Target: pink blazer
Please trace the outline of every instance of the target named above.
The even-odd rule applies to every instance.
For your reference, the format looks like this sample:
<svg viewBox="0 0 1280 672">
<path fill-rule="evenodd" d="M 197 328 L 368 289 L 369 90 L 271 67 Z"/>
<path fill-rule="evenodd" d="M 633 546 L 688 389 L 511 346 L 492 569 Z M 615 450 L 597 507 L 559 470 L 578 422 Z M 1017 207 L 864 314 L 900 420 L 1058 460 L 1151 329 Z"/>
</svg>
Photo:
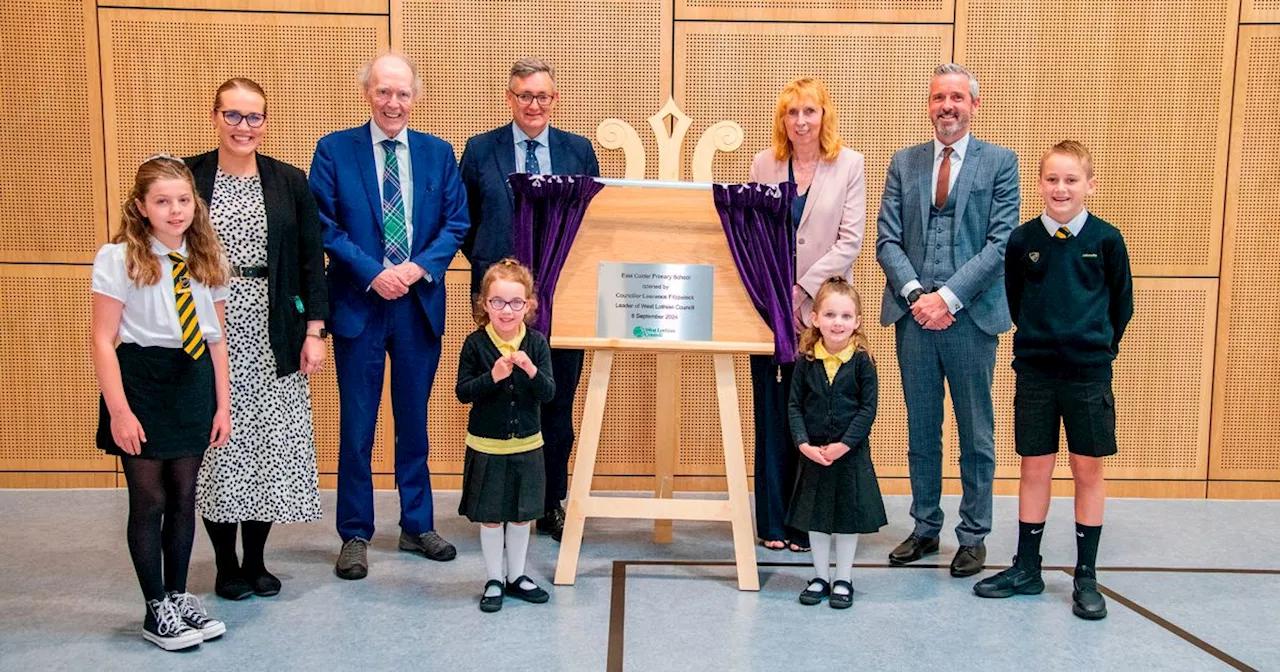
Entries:
<svg viewBox="0 0 1280 672">
<path fill-rule="evenodd" d="M 810 188 L 796 236 L 796 285 L 804 290 L 793 289 L 794 304 L 800 307 L 802 320 L 808 326 L 812 299 L 825 279 L 834 275 L 842 275 L 852 280 L 852 266 L 861 249 L 866 220 L 866 189 L 864 173 L 865 160 L 862 154 L 846 147 L 841 149 L 835 160 L 819 162 Z M 755 155 L 750 168 L 750 181 L 766 183 L 780 183 L 788 181 L 788 162 L 775 160 L 771 146 Z"/>
</svg>

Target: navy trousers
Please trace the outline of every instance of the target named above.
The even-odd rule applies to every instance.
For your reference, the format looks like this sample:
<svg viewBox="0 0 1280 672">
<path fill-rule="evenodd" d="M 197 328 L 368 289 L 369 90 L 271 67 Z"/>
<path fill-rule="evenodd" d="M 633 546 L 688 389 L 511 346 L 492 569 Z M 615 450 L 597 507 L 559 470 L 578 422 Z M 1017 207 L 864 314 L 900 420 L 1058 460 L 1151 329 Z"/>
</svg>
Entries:
<svg viewBox="0 0 1280 672">
<path fill-rule="evenodd" d="M 394 424 L 395 477 L 401 505 L 400 529 L 409 534 L 418 534 L 434 530 L 432 496 L 427 459 L 429 447 L 427 432 L 428 401 L 441 353 L 441 341 L 432 330 L 416 297 L 410 294 L 390 302 L 373 296 L 374 306 L 364 332 L 354 339 L 334 337 L 334 355 L 340 404 L 340 435 L 336 514 L 337 531 L 344 542 L 354 537 L 370 540 L 374 533 L 374 511 L 371 461 L 377 415 L 382 395 L 386 357 L 391 360 L 391 399 Z"/>
<path fill-rule="evenodd" d="M 808 545 L 808 532 L 795 530 L 785 527 L 786 514 L 794 490 L 799 453 L 792 440 L 789 425 L 788 402 L 794 363 L 778 365 L 771 355 L 751 355 L 750 368 L 752 378 L 755 431 L 754 486 L 757 536 L 764 540 L 793 540 L 803 547 Z"/>
</svg>

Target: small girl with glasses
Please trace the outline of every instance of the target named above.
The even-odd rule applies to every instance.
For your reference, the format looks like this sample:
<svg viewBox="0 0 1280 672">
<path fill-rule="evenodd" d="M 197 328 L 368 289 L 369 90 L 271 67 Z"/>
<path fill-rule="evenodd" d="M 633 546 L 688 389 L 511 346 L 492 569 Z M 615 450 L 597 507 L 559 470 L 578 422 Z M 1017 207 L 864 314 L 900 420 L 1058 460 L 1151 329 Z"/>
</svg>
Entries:
<svg viewBox="0 0 1280 672">
<path fill-rule="evenodd" d="M 481 547 L 488 576 L 479 605 L 484 613 L 501 610 L 504 594 L 532 603 L 547 602 L 549 594 L 525 574 L 525 562 L 530 536 L 530 523 L 543 514 L 545 483 L 544 457 L 540 413 L 542 404 L 554 398 L 555 384 L 552 375 L 549 343 L 545 336 L 524 326 L 538 307 L 531 271 L 510 257 L 491 266 L 483 277 L 473 313 L 479 328 L 465 339 L 459 358 L 456 392 L 459 402 L 472 404 L 467 427 L 463 483 L 459 514 L 481 524 Z"/>
</svg>

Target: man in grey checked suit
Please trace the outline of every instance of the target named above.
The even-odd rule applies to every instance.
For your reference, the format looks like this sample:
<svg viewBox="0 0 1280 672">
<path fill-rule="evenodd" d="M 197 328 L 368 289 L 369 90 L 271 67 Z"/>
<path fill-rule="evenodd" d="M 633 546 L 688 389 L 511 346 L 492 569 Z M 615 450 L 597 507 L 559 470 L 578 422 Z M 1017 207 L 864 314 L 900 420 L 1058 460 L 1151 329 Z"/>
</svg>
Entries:
<svg viewBox="0 0 1280 672">
<path fill-rule="evenodd" d="M 960 466 L 963 494 L 956 531 L 959 548 L 949 567 L 954 577 L 972 576 L 982 570 L 986 557 L 984 538 L 990 532 L 995 461 L 991 391 L 998 335 L 1011 327 L 1003 280 L 1004 245 L 1019 219 L 1020 194 L 1016 155 L 1011 150 L 976 139 L 969 133 L 970 119 L 979 106 L 978 80 L 964 67 L 947 63 L 935 69 L 929 92 L 929 115 L 935 129 L 935 140 L 896 152 L 889 167 L 878 220 L 877 258 L 888 280 L 882 302 L 881 325 L 895 325 L 897 353 L 908 416 L 908 456 L 915 525 L 912 534 L 890 553 L 890 564 L 906 564 L 938 551 L 943 514 L 939 505 L 942 480 L 942 434 L 944 379 L 953 399 L 960 442 Z"/>
</svg>

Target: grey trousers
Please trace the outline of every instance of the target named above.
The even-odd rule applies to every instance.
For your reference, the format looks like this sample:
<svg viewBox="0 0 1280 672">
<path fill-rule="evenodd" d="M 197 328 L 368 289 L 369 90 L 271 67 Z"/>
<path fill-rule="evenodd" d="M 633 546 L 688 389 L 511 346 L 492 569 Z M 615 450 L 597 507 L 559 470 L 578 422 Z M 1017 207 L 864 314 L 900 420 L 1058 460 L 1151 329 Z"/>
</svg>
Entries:
<svg viewBox="0 0 1280 672">
<path fill-rule="evenodd" d="M 895 324 L 897 354 L 908 417 L 908 460 L 913 498 L 911 514 L 915 522 L 914 533 L 925 538 L 939 536 L 944 518 L 940 505 L 942 486 L 942 437 L 944 378 L 951 393 L 958 429 L 960 449 L 960 470 L 963 493 L 959 511 L 960 521 L 955 529 L 959 545 L 981 546 L 992 525 L 992 493 L 995 465 L 993 409 L 991 395 L 998 338 L 980 330 L 963 309 L 950 328 L 940 331 L 927 331 L 917 324 L 909 312 Z"/>
</svg>

